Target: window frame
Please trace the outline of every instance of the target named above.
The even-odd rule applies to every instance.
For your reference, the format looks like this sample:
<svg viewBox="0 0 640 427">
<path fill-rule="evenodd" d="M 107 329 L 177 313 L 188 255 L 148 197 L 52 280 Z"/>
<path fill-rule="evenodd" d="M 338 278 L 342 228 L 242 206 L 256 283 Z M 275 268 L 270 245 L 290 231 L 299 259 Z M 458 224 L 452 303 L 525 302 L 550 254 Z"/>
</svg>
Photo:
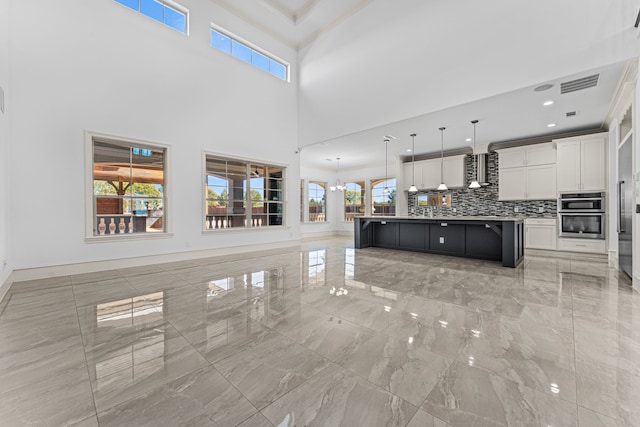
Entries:
<svg viewBox="0 0 640 427">
<path fill-rule="evenodd" d="M 305 223 L 310 224 L 325 224 L 329 222 L 328 213 L 328 193 L 330 193 L 329 184 L 327 181 L 322 180 L 308 179 L 305 186 L 306 193 L 305 204 L 306 213 L 305 218 L 306 219 Z M 324 189 L 324 221 L 311 221 L 311 214 L 310 210 L 311 206 L 310 201 L 311 196 L 311 192 L 310 188 L 311 184 L 321 185 Z"/>
<path fill-rule="evenodd" d="M 397 197 L 398 193 L 398 184 L 397 177 L 393 176 L 387 176 L 389 177 L 376 178 L 370 179 L 368 187 L 369 187 L 371 216 L 397 216 L 398 214 L 397 209 L 398 205 L 398 201 Z M 396 192 L 396 196 L 394 206 L 394 215 L 389 215 L 377 214 L 374 212 L 375 204 L 375 198 L 374 189 L 375 183 L 382 183 L 390 180 L 395 180 L 395 185 L 394 189 Z"/>
<path fill-rule="evenodd" d="M 204 234 L 217 234 L 223 232 L 241 232 L 263 230 L 273 230 L 283 228 L 289 228 L 287 219 L 288 205 L 287 177 L 289 165 L 277 162 L 266 162 L 263 160 L 257 160 L 245 157 L 229 155 L 206 150 L 203 150 L 201 157 L 202 167 L 201 176 L 201 192 L 202 196 L 201 209 L 201 232 Z M 221 160 L 232 162 L 241 162 L 246 163 L 247 169 L 247 182 L 250 182 L 249 170 L 252 166 L 273 167 L 282 168 L 282 183 L 284 188 L 282 190 L 282 200 L 276 201 L 282 204 L 282 225 L 250 226 L 248 220 L 246 226 L 240 227 L 214 228 L 207 228 L 207 217 L 208 213 L 207 206 L 208 199 L 207 194 L 208 187 L 207 182 L 207 157 L 209 156 Z M 248 206 L 252 206 L 251 195 L 251 188 L 249 184 L 243 202 Z M 245 221 L 250 216 L 245 213 Z"/>
<path fill-rule="evenodd" d="M 172 228 L 171 177 L 171 145 L 144 140 L 101 133 L 85 130 L 85 242 L 89 243 L 166 238 L 173 237 Z M 149 233 L 137 233 L 98 235 L 94 235 L 94 225 L 97 214 L 94 191 L 94 145 L 96 141 L 125 146 L 139 146 L 160 149 L 164 150 L 164 164 L 163 173 L 164 177 L 163 190 L 163 219 L 164 231 Z"/>
<path fill-rule="evenodd" d="M 138 0 L 138 6 L 136 10 L 116 0 L 111 0 L 114 2 L 127 9 L 135 12 L 140 15 L 145 17 L 151 21 L 158 22 L 169 28 L 186 36 L 189 36 L 190 28 L 190 14 L 189 9 L 182 5 L 171 0 L 153 0 L 163 5 L 163 8 L 167 7 L 185 15 L 185 31 L 183 32 L 176 28 L 166 23 L 164 17 L 164 8 L 163 11 L 163 21 L 160 21 L 146 14 L 142 13 L 141 9 L 140 0 Z"/>
<path fill-rule="evenodd" d="M 343 201 L 342 206 L 343 206 L 342 215 L 342 221 L 346 223 L 352 223 L 353 219 L 349 220 L 347 217 L 347 200 L 346 196 L 348 191 L 350 191 L 348 187 L 351 184 L 356 184 L 361 186 L 360 197 L 360 205 L 363 211 L 356 214 L 351 217 L 357 217 L 366 216 L 367 194 L 367 182 L 366 178 L 361 180 L 352 180 L 344 182 L 345 189 L 342 197 Z"/>
<path fill-rule="evenodd" d="M 162 5 L 162 22 L 155 18 L 142 12 L 141 0 L 137 0 L 139 8 L 135 9 L 117 0 L 112 0 L 112 1 L 129 10 L 132 10 L 138 14 L 152 21 L 161 23 L 162 25 L 187 36 L 189 35 L 189 24 L 190 18 L 188 9 L 182 5 L 171 0 L 152 0 Z M 166 7 L 184 15 L 184 32 L 166 23 L 164 9 Z"/>
<path fill-rule="evenodd" d="M 209 47 L 217 51 L 222 52 L 226 55 L 236 59 L 268 74 L 284 82 L 290 82 L 291 78 L 291 64 L 278 56 L 254 44 L 230 31 L 211 22 L 210 24 L 209 41 Z M 233 55 L 233 50 L 231 47 L 229 53 L 214 46 L 211 41 L 212 34 L 211 29 L 230 39 L 232 45 L 234 41 L 277 63 L 285 67 L 285 77 L 283 80 L 278 76 L 255 65 L 252 60 L 248 62 L 241 59 Z"/>
</svg>

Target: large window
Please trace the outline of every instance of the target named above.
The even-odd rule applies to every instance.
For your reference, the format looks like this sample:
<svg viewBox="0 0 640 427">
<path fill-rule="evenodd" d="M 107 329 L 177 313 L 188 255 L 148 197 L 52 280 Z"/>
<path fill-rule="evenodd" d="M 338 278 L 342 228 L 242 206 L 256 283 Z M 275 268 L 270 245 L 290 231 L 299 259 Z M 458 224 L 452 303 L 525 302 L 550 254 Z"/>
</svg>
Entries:
<svg viewBox="0 0 640 427">
<path fill-rule="evenodd" d="M 288 74 L 289 66 L 283 61 L 278 59 L 273 55 L 248 43 L 241 40 L 237 37 L 227 31 L 217 27 L 211 29 L 211 38 L 210 40 L 211 46 L 221 51 L 268 73 L 282 80 L 288 81 Z"/>
<path fill-rule="evenodd" d="M 148 17 L 164 24 L 182 33 L 187 34 L 188 22 L 188 10 L 178 4 L 168 0 L 113 0 L 140 13 Z"/>
<path fill-rule="evenodd" d="M 395 216 L 396 210 L 396 178 L 389 178 L 387 179 L 376 180 L 372 181 L 372 215 L 377 216 Z"/>
<path fill-rule="evenodd" d="M 349 182 L 345 184 L 344 201 L 344 221 L 353 221 L 353 218 L 357 216 L 364 216 L 365 210 L 364 199 L 365 201 L 365 185 L 364 181 L 360 181 L 356 182 Z"/>
<path fill-rule="evenodd" d="M 93 199 L 92 232 L 93 236 L 120 235 L 138 233 L 151 233 L 164 232 L 166 227 L 165 220 L 166 203 L 165 194 L 165 173 L 166 149 L 149 145 L 111 140 L 93 136 L 91 140 L 92 148 Z"/>
<path fill-rule="evenodd" d="M 205 183 L 206 187 L 205 228 L 209 230 L 217 229 L 247 227 L 259 227 L 283 225 L 284 217 L 284 171 L 283 167 L 222 158 L 206 154 L 206 161 Z"/>
<path fill-rule="evenodd" d="M 309 222 L 326 222 L 326 191 L 327 185 L 325 182 L 309 181 L 308 192 L 308 200 Z"/>
</svg>

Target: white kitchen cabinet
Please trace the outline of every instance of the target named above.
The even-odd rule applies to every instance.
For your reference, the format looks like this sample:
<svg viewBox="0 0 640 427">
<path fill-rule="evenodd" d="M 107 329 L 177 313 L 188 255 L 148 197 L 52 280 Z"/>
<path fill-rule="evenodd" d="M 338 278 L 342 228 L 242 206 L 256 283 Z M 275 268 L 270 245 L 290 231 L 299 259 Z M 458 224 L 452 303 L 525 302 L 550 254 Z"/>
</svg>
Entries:
<svg viewBox="0 0 640 427">
<path fill-rule="evenodd" d="M 510 149 L 500 150 L 499 153 L 500 168 L 508 168 L 521 167 L 526 166 L 526 149 L 515 148 L 517 149 Z"/>
<path fill-rule="evenodd" d="M 559 238 L 558 239 L 558 250 L 565 251 L 606 254 L 606 244 L 605 240 L 589 239 L 560 238 Z"/>
<path fill-rule="evenodd" d="M 557 197 L 556 190 L 556 164 L 549 164 L 551 165 L 531 166 L 526 168 L 526 199 L 531 200 L 543 200 L 554 199 Z"/>
<path fill-rule="evenodd" d="M 553 144 L 545 143 L 543 144 L 538 144 L 527 146 L 525 147 L 526 157 L 526 166 L 532 166 L 552 164 L 556 164 L 556 151 Z"/>
<path fill-rule="evenodd" d="M 511 168 L 529 166 L 533 166 L 556 163 L 556 154 L 554 146 L 552 143 L 545 143 L 499 150 L 499 168 Z"/>
<path fill-rule="evenodd" d="M 557 145 L 557 188 L 559 192 L 574 191 L 604 191 L 606 186 L 605 172 L 606 162 L 605 138 L 604 134 L 596 134 L 583 137 L 563 139 L 554 141 Z"/>
<path fill-rule="evenodd" d="M 413 183 L 421 190 L 432 190 L 437 188 L 441 182 L 441 158 L 418 161 L 415 162 L 415 180 L 413 179 L 412 162 L 403 163 L 403 173 L 404 183 L 407 188 Z M 444 167 L 443 176 L 445 182 L 449 188 L 460 188 L 465 186 L 465 155 L 445 157 L 442 163 Z"/>
<path fill-rule="evenodd" d="M 431 159 L 427 160 L 423 166 L 422 177 L 423 189 L 428 189 L 432 190 L 437 188 L 440 183 L 440 159 Z"/>
<path fill-rule="evenodd" d="M 412 167 L 413 163 L 409 162 L 403 165 L 404 180 L 404 184 L 408 189 L 410 185 L 415 184 L 417 188 L 424 188 L 422 178 L 423 170 L 423 166 L 422 162 L 415 162 L 415 180 L 413 176 L 414 172 Z"/>
<path fill-rule="evenodd" d="M 499 200 L 548 200 L 557 198 L 556 181 L 556 155 L 554 145 L 549 143 L 499 150 Z"/>
<path fill-rule="evenodd" d="M 523 167 L 519 168 L 514 168 L 506 169 L 500 168 L 499 173 L 499 200 L 525 200 L 526 198 L 527 185 L 526 168 Z"/>
<path fill-rule="evenodd" d="M 557 220 L 552 218 L 533 218 L 529 219 L 525 219 L 525 248 L 530 249 L 536 249 L 557 250 L 557 237 L 558 233 L 557 224 Z"/>
</svg>

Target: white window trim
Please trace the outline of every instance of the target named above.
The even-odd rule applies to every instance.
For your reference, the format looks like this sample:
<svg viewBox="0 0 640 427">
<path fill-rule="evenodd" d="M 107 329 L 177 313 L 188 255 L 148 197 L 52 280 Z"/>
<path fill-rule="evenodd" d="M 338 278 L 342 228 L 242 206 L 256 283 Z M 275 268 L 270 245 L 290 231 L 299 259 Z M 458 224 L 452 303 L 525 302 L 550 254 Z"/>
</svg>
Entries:
<svg viewBox="0 0 640 427">
<path fill-rule="evenodd" d="M 172 205 L 170 201 L 171 182 L 171 178 L 170 174 L 171 170 L 170 164 L 171 158 L 169 145 L 143 140 L 101 133 L 85 130 L 85 145 L 84 143 L 85 155 L 85 242 L 89 243 L 122 241 L 133 240 L 141 240 L 172 237 Z M 93 225 L 95 216 L 93 180 L 93 146 L 94 138 L 104 140 L 118 144 L 120 143 L 153 147 L 164 149 L 164 178 L 163 193 L 164 204 L 163 213 L 164 231 L 145 234 L 141 233 L 126 235 L 112 235 L 98 236 L 94 235 Z"/>
<path fill-rule="evenodd" d="M 202 234 L 217 234 L 223 232 L 233 232 L 246 231 L 286 229 L 290 228 L 288 217 L 288 196 L 289 192 L 288 173 L 289 165 L 284 163 L 265 160 L 258 160 L 242 156 L 230 155 L 206 150 L 202 150 L 201 159 L 201 192 L 202 198 L 201 207 L 201 228 Z M 207 175 L 206 162 L 206 156 L 209 156 L 230 161 L 238 161 L 266 166 L 273 166 L 283 168 L 283 181 L 285 188 L 282 201 L 283 207 L 283 225 L 275 226 L 253 227 L 240 227 L 221 229 L 205 229 L 205 220 L 207 213 L 207 188 L 205 176 Z"/>
<path fill-rule="evenodd" d="M 211 22 L 210 27 L 214 30 L 234 40 L 243 44 L 261 54 L 285 66 L 286 73 L 286 77 L 284 81 L 290 82 L 291 72 L 291 66 L 289 62 L 274 54 L 254 44 L 230 31 Z"/>
<path fill-rule="evenodd" d="M 171 0 L 155 0 L 162 4 L 170 7 L 184 14 L 185 16 L 185 31 L 184 33 L 168 25 L 164 22 L 160 22 L 164 26 L 170 29 L 186 36 L 189 36 L 190 28 L 190 12 L 186 7 Z M 142 16 L 156 23 L 160 21 L 158 21 L 142 13 L 138 7 L 137 11 L 115 1 L 113 1 L 122 7 L 131 11 L 135 11 L 137 14 Z"/>
<path fill-rule="evenodd" d="M 317 179 L 309 178 L 305 180 L 305 220 L 304 224 L 326 224 L 330 223 L 328 216 L 329 212 L 329 204 L 328 195 L 334 193 L 331 192 L 329 182 L 324 179 Z M 320 222 L 314 221 L 313 222 L 309 220 L 309 206 L 310 208 L 309 199 L 309 187 L 311 183 L 318 183 L 325 184 L 325 221 Z"/>
<path fill-rule="evenodd" d="M 374 203 L 373 186 L 374 186 L 373 181 L 383 181 L 392 179 L 396 179 L 396 204 L 395 202 L 396 210 L 396 214 L 393 216 L 398 216 L 397 212 L 398 202 L 397 196 L 398 186 L 397 178 L 394 174 L 393 176 L 381 177 L 370 178 L 368 181 L 368 188 L 370 196 L 369 202 L 365 207 L 365 211 L 367 216 L 374 216 L 373 208 Z"/>
<path fill-rule="evenodd" d="M 365 196 L 362 199 L 362 204 L 365 208 L 365 212 L 363 212 L 363 216 L 368 216 L 366 211 L 367 207 L 366 205 L 368 196 L 367 185 L 371 184 L 367 178 L 361 178 L 359 179 L 352 179 L 343 181 L 344 184 L 362 182 L 364 185 Z M 342 198 L 342 204 L 341 213 L 342 223 L 347 224 L 351 224 L 354 222 L 345 220 L 345 194 L 347 190 L 345 188 Z"/>
</svg>

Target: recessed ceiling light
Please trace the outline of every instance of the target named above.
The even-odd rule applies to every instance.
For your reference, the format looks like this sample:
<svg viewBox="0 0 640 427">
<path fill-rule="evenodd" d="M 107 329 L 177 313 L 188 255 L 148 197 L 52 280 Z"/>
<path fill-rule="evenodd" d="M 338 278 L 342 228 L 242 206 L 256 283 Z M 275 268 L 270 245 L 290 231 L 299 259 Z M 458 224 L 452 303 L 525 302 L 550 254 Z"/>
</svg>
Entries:
<svg viewBox="0 0 640 427">
<path fill-rule="evenodd" d="M 539 92 L 548 90 L 552 88 L 553 86 L 553 84 L 544 84 L 535 88 L 534 91 Z"/>
<path fill-rule="evenodd" d="M 405 150 L 407 151 L 405 152 L 410 152 L 413 150 L 409 148 Z"/>
<path fill-rule="evenodd" d="M 549 106 L 554 104 L 554 101 L 553 100 L 549 100 L 543 103 L 544 106 Z"/>
<path fill-rule="evenodd" d="M 472 140 L 472 138 L 466 138 L 465 142 L 466 141 L 467 142 L 471 142 Z"/>
<path fill-rule="evenodd" d="M 550 128 L 557 126 L 556 125 L 555 123 L 551 123 L 546 126 Z"/>
</svg>

